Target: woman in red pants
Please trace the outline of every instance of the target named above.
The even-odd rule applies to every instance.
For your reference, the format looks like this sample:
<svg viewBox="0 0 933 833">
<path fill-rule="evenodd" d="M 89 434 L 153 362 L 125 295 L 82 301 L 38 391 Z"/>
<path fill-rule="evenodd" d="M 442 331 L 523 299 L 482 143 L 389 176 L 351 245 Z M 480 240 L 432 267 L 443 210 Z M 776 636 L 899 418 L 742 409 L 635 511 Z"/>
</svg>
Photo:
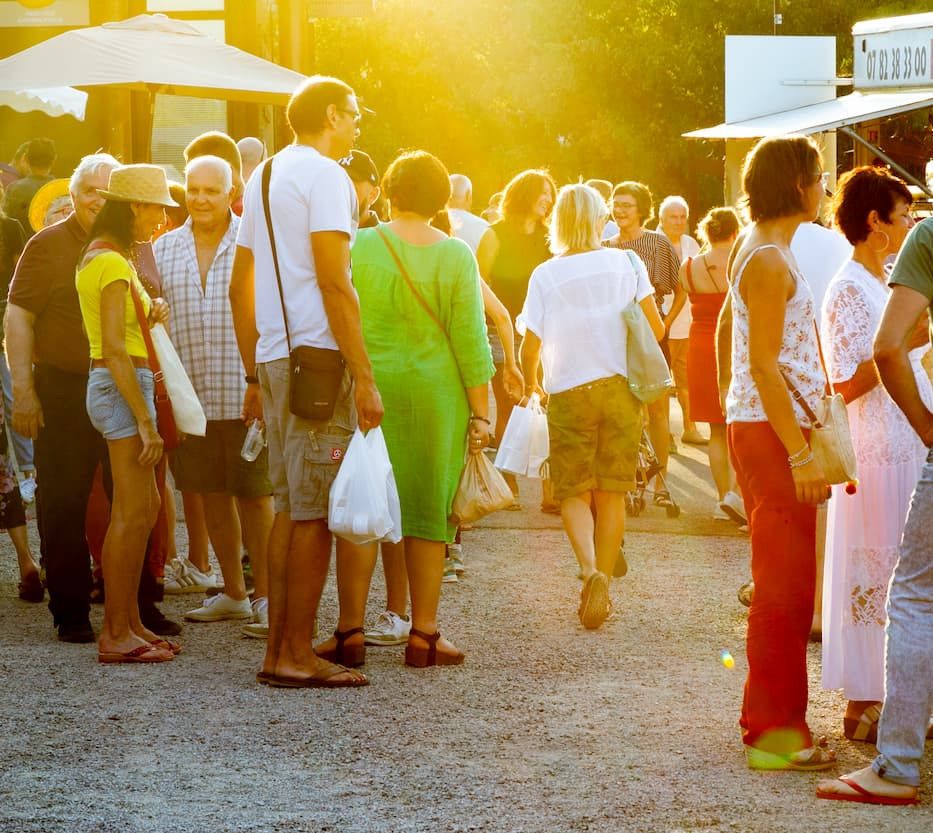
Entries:
<svg viewBox="0 0 933 833">
<path fill-rule="evenodd" d="M 729 447 L 749 518 L 755 593 L 749 616 L 747 639 L 748 673 L 740 722 L 749 766 L 754 769 L 821 770 L 833 766 L 836 755 L 812 738 L 805 718 L 808 698 L 806 652 L 814 601 L 816 506 L 830 496 L 829 486 L 809 447 L 809 420 L 796 400 L 799 395 L 815 410 L 826 381 L 819 356 L 812 294 L 789 249 L 798 225 L 815 220 L 825 188 L 819 148 L 809 138 L 789 136 L 761 140 L 746 159 L 742 175 L 746 209 L 751 221 L 730 264 L 731 305 L 720 324 L 721 329 L 731 321 L 731 378 L 725 403 Z M 727 373 L 720 367 L 721 382 Z"/>
</svg>

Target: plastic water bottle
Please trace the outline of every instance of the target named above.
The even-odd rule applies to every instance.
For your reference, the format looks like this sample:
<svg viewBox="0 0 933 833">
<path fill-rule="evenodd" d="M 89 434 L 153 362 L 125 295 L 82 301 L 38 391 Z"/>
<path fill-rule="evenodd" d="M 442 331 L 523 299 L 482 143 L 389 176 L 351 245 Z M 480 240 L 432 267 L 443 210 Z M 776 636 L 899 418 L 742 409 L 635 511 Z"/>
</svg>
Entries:
<svg viewBox="0 0 933 833">
<path fill-rule="evenodd" d="M 241 451 L 241 457 L 248 462 L 254 462 L 258 457 L 266 443 L 263 423 L 257 419 L 251 423 L 246 435 Z"/>
</svg>

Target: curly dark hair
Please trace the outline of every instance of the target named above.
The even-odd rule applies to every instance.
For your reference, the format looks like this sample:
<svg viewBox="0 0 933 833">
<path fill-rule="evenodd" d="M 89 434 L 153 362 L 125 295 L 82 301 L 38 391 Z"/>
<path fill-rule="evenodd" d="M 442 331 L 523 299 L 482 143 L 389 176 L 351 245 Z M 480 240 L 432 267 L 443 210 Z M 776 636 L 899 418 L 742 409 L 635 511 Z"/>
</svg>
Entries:
<svg viewBox="0 0 933 833">
<path fill-rule="evenodd" d="M 889 222 L 893 211 L 899 202 L 913 203 L 913 198 L 906 184 L 883 168 L 864 166 L 851 170 L 840 178 L 833 200 L 833 211 L 835 223 L 853 246 L 866 240 L 871 231 L 868 222 L 868 215 L 874 209 L 883 221 Z"/>
</svg>

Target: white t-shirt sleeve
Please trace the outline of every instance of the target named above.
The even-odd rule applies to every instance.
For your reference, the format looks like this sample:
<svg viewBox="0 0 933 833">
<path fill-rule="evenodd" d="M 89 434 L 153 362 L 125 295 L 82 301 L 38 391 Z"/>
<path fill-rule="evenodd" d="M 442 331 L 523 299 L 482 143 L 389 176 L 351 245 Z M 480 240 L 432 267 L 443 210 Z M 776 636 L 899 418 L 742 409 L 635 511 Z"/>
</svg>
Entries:
<svg viewBox="0 0 933 833">
<path fill-rule="evenodd" d="M 529 330 L 540 338 L 542 337 L 545 312 L 545 308 L 542 287 L 543 276 L 541 272 L 541 265 L 532 272 L 523 308 L 516 321 L 516 331 L 522 336 Z"/>
<path fill-rule="evenodd" d="M 336 231 L 345 233 L 348 237 L 352 237 L 354 232 L 353 221 L 356 200 L 351 181 L 345 171 L 336 163 L 324 167 L 317 176 L 309 193 L 307 226 L 308 234 L 325 231 Z"/>
<path fill-rule="evenodd" d="M 255 229 L 255 220 L 257 209 L 261 209 L 261 205 L 257 204 L 261 196 L 257 191 L 261 191 L 260 182 L 262 173 L 260 169 L 257 176 L 251 177 L 245 189 L 243 201 L 243 209 L 237 233 L 236 245 L 252 250 L 256 248 L 254 239 Z"/>
</svg>

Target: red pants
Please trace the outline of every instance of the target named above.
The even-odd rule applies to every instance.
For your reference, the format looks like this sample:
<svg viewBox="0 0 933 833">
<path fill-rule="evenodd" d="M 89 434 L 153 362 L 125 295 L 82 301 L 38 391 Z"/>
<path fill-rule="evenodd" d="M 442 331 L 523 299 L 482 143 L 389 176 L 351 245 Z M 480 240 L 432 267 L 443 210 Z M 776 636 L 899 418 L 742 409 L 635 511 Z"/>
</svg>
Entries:
<svg viewBox="0 0 933 833">
<path fill-rule="evenodd" d="M 727 426 L 730 453 L 745 503 L 750 528 L 752 577 L 756 586 L 748 619 L 747 642 L 748 675 L 745 686 L 741 720 L 744 743 L 784 755 L 810 746 L 812 742 L 806 719 L 808 696 L 807 647 L 814 606 L 815 574 L 816 507 L 797 502 L 786 450 L 769 423 L 738 423 Z"/>
</svg>

